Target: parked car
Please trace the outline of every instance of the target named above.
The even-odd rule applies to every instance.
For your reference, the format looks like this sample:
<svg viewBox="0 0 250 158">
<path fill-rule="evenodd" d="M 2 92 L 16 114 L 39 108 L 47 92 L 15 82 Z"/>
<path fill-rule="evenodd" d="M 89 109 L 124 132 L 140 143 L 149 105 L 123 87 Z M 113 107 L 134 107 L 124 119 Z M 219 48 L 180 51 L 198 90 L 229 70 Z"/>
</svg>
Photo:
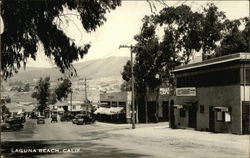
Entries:
<svg viewBox="0 0 250 158">
<path fill-rule="evenodd" d="M 85 113 L 79 114 L 75 117 L 76 118 L 72 120 L 72 122 L 78 125 L 89 124 L 96 122 L 95 121 L 92 116 L 91 113 L 87 112 L 83 112 Z"/>
<path fill-rule="evenodd" d="M 82 114 L 77 114 L 73 120 L 72 118 L 72 123 L 75 124 L 79 124 L 77 125 L 83 124 L 84 115 Z"/>
<path fill-rule="evenodd" d="M 72 119 L 72 117 L 70 113 L 65 113 L 61 116 L 60 121 L 62 122 L 67 121 L 71 121 Z"/>
<path fill-rule="evenodd" d="M 19 130 L 24 127 L 22 123 L 22 120 L 14 118 L 8 118 L 5 122 L 1 123 L 1 127 L 2 131 L 12 131 L 12 130 L 14 131 Z"/>
<path fill-rule="evenodd" d="M 45 116 L 38 116 L 37 119 L 37 124 L 45 124 Z"/>
<path fill-rule="evenodd" d="M 57 114 L 52 114 L 51 117 L 51 123 L 54 122 L 58 122 L 57 118 Z"/>
</svg>

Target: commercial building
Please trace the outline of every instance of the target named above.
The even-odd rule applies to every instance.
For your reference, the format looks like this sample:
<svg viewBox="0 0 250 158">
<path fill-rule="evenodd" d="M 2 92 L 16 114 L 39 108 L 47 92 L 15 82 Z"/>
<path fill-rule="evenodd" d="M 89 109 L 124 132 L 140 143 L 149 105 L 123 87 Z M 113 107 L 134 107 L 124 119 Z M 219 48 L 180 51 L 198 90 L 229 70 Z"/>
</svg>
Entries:
<svg viewBox="0 0 250 158">
<path fill-rule="evenodd" d="M 98 109 L 94 112 L 97 116 L 97 119 L 101 121 L 114 122 L 127 123 L 125 122 L 130 123 L 131 121 L 131 117 L 132 113 L 131 108 L 131 92 L 114 92 L 110 93 L 106 93 L 100 94 L 100 104 Z M 169 101 L 168 103 L 169 97 L 169 90 L 166 88 L 160 88 L 159 101 L 158 107 L 157 105 L 156 98 L 156 93 L 153 91 L 149 91 L 148 96 L 147 94 L 148 106 L 147 105 L 148 121 L 150 122 L 156 122 L 156 116 L 158 116 L 159 120 L 157 121 L 168 121 L 169 107 L 168 109 Z M 140 122 L 145 122 L 145 105 L 143 102 L 139 102 L 136 98 L 135 105 L 135 119 L 137 123 Z"/>
<path fill-rule="evenodd" d="M 97 115 L 96 119 L 97 119 L 100 121 L 112 122 L 117 123 L 124 123 L 128 122 L 128 124 L 131 120 L 130 108 L 131 102 L 131 93 L 127 92 L 114 92 L 110 93 L 104 93 L 100 94 L 100 103 L 99 108 L 93 113 Z"/>
<path fill-rule="evenodd" d="M 147 111 L 148 121 L 149 122 L 168 121 L 169 121 L 169 96 L 170 98 L 169 92 L 169 88 L 160 88 L 159 91 L 158 97 L 157 94 L 155 90 L 149 90 L 148 88 L 147 101 L 147 109 L 146 111 L 145 101 L 144 99 L 140 100 L 137 99 L 136 108 L 137 110 L 138 108 L 138 119 L 140 123 L 142 123 L 146 121 L 146 113 Z M 158 120 L 157 118 L 158 116 Z"/>
<path fill-rule="evenodd" d="M 175 95 L 170 102 L 170 117 L 171 119 L 170 126 L 180 128 L 193 128 L 199 130 L 203 130 L 215 132 L 220 132 L 240 134 L 249 134 L 250 100 L 250 53 L 237 53 L 212 59 L 197 63 L 178 67 L 172 72 L 175 75 L 176 91 Z"/>
</svg>

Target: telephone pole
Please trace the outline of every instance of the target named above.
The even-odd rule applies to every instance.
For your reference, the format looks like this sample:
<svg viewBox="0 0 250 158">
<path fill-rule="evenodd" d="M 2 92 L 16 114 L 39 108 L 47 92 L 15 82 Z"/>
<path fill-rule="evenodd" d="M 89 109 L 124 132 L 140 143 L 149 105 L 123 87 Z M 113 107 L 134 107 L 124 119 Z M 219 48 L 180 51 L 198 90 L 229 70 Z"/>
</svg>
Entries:
<svg viewBox="0 0 250 158">
<path fill-rule="evenodd" d="M 88 104 L 87 91 L 87 80 L 92 80 L 90 79 L 85 78 L 84 80 L 85 92 L 85 102 L 87 112 L 88 110 L 89 106 L 88 108 L 89 104 L 88 106 L 89 102 Z"/>
<path fill-rule="evenodd" d="M 119 49 L 120 48 L 130 48 L 131 58 L 131 74 L 132 78 L 131 76 L 132 82 L 132 90 L 131 97 L 132 113 L 132 129 L 135 129 L 135 112 L 134 97 L 134 81 L 133 66 L 134 66 L 133 63 L 133 55 L 132 48 L 136 47 L 134 46 L 130 45 L 132 46 L 124 45 L 120 45 Z"/>
</svg>

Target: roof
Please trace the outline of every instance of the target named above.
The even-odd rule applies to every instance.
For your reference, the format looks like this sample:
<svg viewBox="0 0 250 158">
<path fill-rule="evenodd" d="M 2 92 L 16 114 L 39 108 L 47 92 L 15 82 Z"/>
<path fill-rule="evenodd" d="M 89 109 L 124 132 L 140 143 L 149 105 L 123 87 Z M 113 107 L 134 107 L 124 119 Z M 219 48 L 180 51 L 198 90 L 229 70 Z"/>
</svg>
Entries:
<svg viewBox="0 0 250 158">
<path fill-rule="evenodd" d="M 202 67 L 218 64 L 229 62 L 231 61 L 244 60 L 250 61 L 250 52 L 247 52 L 243 53 L 239 53 L 227 55 L 219 57 L 214 58 L 200 62 L 192 64 L 185 65 L 183 66 L 179 66 L 175 68 L 176 69 L 172 71 L 173 73 L 186 70 Z"/>
</svg>

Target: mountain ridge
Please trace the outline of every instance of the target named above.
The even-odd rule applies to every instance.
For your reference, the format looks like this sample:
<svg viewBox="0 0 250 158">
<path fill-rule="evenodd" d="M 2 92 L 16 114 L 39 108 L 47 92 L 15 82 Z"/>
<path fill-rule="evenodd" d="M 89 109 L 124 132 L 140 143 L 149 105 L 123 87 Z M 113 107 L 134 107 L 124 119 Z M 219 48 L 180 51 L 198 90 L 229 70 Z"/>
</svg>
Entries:
<svg viewBox="0 0 250 158">
<path fill-rule="evenodd" d="M 121 73 L 123 69 L 123 67 L 129 59 L 129 57 L 125 57 L 113 56 L 107 58 L 95 59 L 83 62 L 75 63 L 73 64 L 77 72 L 78 78 L 94 78 L 98 79 L 99 78 L 112 77 L 117 77 L 121 76 Z M 34 80 L 32 79 L 37 79 L 41 77 L 50 76 L 51 80 L 56 80 L 64 75 L 59 71 L 60 70 L 56 67 L 49 68 L 43 67 L 26 67 L 26 70 L 20 69 L 19 72 L 12 77 L 11 76 L 10 81 L 17 81 L 30 82 Z"/>
</svg>

